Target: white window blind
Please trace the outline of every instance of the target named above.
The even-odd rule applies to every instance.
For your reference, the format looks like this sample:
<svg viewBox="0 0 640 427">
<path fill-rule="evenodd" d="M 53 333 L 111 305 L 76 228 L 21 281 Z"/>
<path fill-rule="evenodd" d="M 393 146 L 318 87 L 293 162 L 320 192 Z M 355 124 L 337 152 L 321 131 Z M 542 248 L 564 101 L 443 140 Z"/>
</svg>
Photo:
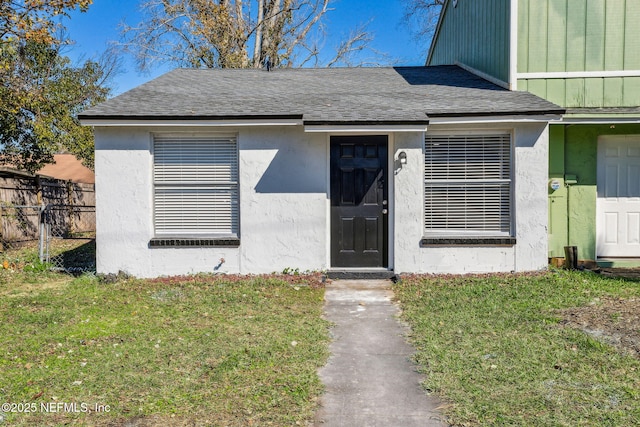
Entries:
<svg viewBox="0 0 640 427">
<path fill-rule="evenodd" d="M 429 235 L 511 235 L 511 137 L 507 133 L 498 135 L 469 135 L 429 136 L 425 137 L 425 232 Z"/>
<path fill-rule="evenodd" d="M 155 135 L 154 140 L 154 214 L 155 232 L 157 236 L 201 236 L 205 235 L 238 236 L 239 222 L 238 158 L 236 136 L 171 136 Z"/>
</svg>

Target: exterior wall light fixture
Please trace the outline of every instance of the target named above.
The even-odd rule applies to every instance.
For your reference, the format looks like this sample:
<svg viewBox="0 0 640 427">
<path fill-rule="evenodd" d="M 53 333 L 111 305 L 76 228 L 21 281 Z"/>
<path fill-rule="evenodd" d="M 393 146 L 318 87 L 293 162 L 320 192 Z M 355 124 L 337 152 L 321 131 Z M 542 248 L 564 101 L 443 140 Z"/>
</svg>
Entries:
<svg viewBox="0 0 640 427">
<path fill-rule="evenodd" d="M 406 165 L 407 163 L 407 156 L 406 152 L 402 151 L 398 154 L 398 159 L 401 165 Z"/>
</svg>

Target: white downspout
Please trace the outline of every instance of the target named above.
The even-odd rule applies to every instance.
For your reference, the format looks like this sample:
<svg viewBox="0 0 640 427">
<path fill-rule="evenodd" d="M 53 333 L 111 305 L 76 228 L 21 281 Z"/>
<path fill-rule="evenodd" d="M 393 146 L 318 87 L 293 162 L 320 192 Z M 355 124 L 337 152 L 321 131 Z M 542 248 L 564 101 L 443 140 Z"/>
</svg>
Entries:
<svg viewBox="0 0 640 427">
<path fill-rule="evenodd" d="M 510 90 L 514 91 L 517 90 L 517 79 L 518 47 L 518 4 L 519 0 L 511 0 L 510 5 L 510 36 L 509 38 L 510 42 L 509 63 L 509 84 Z"/>
</svg>

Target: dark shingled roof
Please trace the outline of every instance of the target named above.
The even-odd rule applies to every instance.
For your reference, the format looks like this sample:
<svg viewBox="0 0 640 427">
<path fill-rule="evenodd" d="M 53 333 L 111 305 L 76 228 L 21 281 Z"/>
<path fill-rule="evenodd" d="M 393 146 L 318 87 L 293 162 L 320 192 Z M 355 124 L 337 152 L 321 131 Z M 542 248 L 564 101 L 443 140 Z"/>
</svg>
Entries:
<svg viewBox="0 0 640 427">
<path fill-rule="evenodd" d="M 508 91 L 456 66 L 432 66 L 426 67 L 295 69 L 276 69 L 269 71 L 253 69 L 177 69 L 79 114 L 81 119 L 173 119 L 188 120 L 261 119 L 290 118 L 303 119 L 305 124 L 338 124 L 427 123 L 429 117 L 562 114 L 565 109 L 527 92 Z"/>
</svg>

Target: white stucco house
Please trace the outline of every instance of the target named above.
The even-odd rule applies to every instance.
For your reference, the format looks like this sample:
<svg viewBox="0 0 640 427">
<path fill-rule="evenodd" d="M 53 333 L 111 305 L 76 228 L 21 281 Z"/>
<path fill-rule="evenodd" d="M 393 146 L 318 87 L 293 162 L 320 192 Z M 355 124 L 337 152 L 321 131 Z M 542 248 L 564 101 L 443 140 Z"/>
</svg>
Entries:
<svg viewBox="0 0 640 427">
<path fill-rule="evenodd" d="M 94 127 L 96 144 L 97 268 L 100 273 L 123 271 L 141 277 L 209 272 L 268 273 L 289 268 L 372 274 L 526 271 L 542 269 L 547 265 L 548 124 L 564 112 L 560 107 L 529 93 L 508 91 L 456 66 L 425 67 L 247 70 L 175 70 L 80 114 L 81 123 Z"/>
</svg>

